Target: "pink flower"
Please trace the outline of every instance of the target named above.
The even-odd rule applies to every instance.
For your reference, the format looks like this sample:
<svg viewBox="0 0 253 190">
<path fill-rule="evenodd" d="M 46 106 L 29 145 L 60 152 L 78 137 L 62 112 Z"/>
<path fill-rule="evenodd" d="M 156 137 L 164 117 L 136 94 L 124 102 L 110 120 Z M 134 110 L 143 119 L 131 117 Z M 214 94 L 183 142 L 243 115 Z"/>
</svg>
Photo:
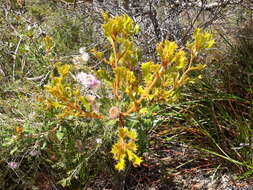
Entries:
<svg viewBox="0 0 253 190">
<path fill-rule="evenodd" d="M 19 166 L 20 165 L 16 162 L 8 162 L 8 167 L 10 167 L 12 169 L 17 169 Z"/>
<path fill-rule="evenodd" d="M 91 74 L 87 74 L 83 72 L 81 72 L 77 74 L 76 79 L 79 83 L 85 87 L 85 88 L 94 89 L 98 88 L 100 85 L 100 81 L 96 79 L 96 77 Z"/>
<path fill-rule="evenodd" d="M 40 152 L 35 150 L 32 150 L 29 154 L 32 156 L 36 156 L 40 154 Z"/>
</svg>

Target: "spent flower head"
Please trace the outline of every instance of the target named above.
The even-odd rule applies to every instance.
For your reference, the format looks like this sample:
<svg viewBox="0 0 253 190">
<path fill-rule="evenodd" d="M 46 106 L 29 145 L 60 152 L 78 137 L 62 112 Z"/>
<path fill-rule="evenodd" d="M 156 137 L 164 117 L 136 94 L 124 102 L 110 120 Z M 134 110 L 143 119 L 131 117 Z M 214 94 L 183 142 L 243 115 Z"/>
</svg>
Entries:
<svg viewBox="0 0 253 190">
<path fill-rule="evenodd" d="M 90 57 L 89 54 L 85 52 L 86 53 L 81 54 L 81 61 L 86 62 L 88 61 Z"/>
<path fill-rule="evenodd" d="M 118 117 L 120 113 L 119 108 L 115 106 L 114 106 L 110 108 L 109 113 L 109 117 L 112 119 L 114 119 Z"/>
<path fill-rule="evenodd" d="M 79 50 L 79 52 L 81 56 L 82 61 L 87 62 L 88 61 L 90 57 L 88 53 L 86 52 L 86 48 L 85 47 L 81 47 Z"/>
<path fill-rule="evenodd" d="M 77 64 L 82 64 L 88 62 L 88 61 L 90 57 L 90 55 L 86 52 L 86 48 L 84 47 L 80 48 L 79 51 L 80 55 L 78 55 L 74 56 L 72 61 L 74 62 L 72 63 L 79 65 Z"/>
<path fill-rule="evenodd" d="M 35 156 L 40 155 L 40 152 L 36 150 L 32 150 L 29 154 L 32 156 Z"/>
<path fill-rule="evenodd" d="M 97 144 L 102 144 L 102 139 L 101 138 L 97 138 L 96 141 Z"/>
<path fill-rule="evenodd" d="M 79 52 L 81 55 L 85 53 L 86 53 L 86 47 L 81 47 L 79 50 Z"/>
<path fill-rule="evenodd" d="M 74 56 L 72 60 L 72 62 L 76 65 L 82 64 L 81 63 L 82 61 L 80 56 Z"/>
</svg>

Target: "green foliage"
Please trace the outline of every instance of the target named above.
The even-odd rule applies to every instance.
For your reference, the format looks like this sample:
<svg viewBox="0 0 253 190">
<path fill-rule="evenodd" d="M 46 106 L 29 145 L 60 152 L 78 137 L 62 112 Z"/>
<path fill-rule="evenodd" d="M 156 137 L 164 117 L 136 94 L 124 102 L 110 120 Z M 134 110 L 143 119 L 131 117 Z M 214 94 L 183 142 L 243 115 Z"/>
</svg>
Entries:
<svg viewBox="0 0 253 190">
<path fill-rule="evenodd" d="M 3 27 L 7 27 L 8 24 L 12 24 L 11 25 L 16 28 L 11 29 L 7 29 L 1 36 L 1 40 L 5 41 L 4 45 L 1 49 L 1 60 L 3 72 L 5 73 L 5 76 L 11 76 L 15 79 L 16 78 L 28 77 L 41 75 L 47 69 L 43 65 L 47 60 L 45 57 L 45 53 L 43 49 L 43 36 L 37 33 L 38 28 L 29 25 L 24 18 L 16 16 L 16 17 L 13 16 L 11 21 L 9 21 L 10 23 L 4 23 Z M 7 64 L 9 63 L 13 63 L 13 65 Z"/>
<path fill-rule="evenodd" d="M 73 51 L 77 51 L 83 44 L 92 42 L 91 34 L 92 30 L 92 26 L 89 22 L 89 18 L 84 18 L 71 14 L 66 10 L 55 5 L 55 3 L 42 3 L 37 0 L 33 0 L 33 2 L 27 2 L 27 7 L 28 11 L 22 15 L 12 12 L 9 13 L 8 18 L 5 18 L 4 11 L 0 11 L 1 17 L 1 35 L 0 40 L 5 43 L 1 45 L 0 52 L 0 59 L 1 69 L 6 77 L 7 78 L 18 79 L 38 77 L 44 75 L 44 76 L 48 73 L 50 68 L 47 63 L 55 59 L 55 55 L 57 54 L 57 59 L 62 59 L 60 56 L 70 55 Z M 45 39 L 49 39 L 54 38 L 54 48 L 50 50 L 45 48 Z M 87 24 L 83 25 L 83 19 L 87 20 Z"/>
<path fill-rule="evenodd" d="M 31 91 L 38 92 L 39 88 L 35 87 L 30 83 L 26 83 L 19 81 L 8 83 L 0 90 L 0 127 L 0 141 L 1 145 L 0 152 L 1 157 L 0 162 L 0 166 L 3 171 L 0 176 L 0 187 L 7 190 L 10 186 L 11 181 L 12 182 L 11 187 L 16 188 L 33 188 L 35 183 L 34 181 L 34 177 L 40 169 L 41 165 L 45 164 L 41 156 L 44 149 L 45 138 L 46 134 L 45 131 L 49 131 L 49 128 L 44 128 L 42 123 L 40 121 L 40 117 L 36 114 L 38 110 L 36 96 L 31 95 Z M 17 162 L 18 168 L 10 168 L 8 164 Z"/>
<path fill-rule="evenodd" d="M 50 35 L 53 37 L 55 44 L 55 50 L 57 53 L 57 55 L 68 55 L 72 52 L 78 50 L 80 46 L 84 46 L 83 45 L 92 43 L 94 39 L 92 37 L 92 25 L 88 23 L 91 22 L 88 18 L 79 17 L 75 16 L 73 18 L 72 14 L 71 16 L 62 16 L 60 20 L 56 20 L 54 24 L 57 25 L 50 31 Z M 84 19 L 87 24 L 83 27 L 83 21 Z"/>
</svg>

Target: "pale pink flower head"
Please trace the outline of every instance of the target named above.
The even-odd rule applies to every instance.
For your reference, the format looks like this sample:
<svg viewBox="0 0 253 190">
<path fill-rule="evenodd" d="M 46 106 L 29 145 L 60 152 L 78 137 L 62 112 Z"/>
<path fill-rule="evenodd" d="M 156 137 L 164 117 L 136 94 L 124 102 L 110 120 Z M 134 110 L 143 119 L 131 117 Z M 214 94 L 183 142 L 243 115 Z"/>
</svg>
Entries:
<svg viewBox="0 0 253 190">
<path fill-rule="evenodd" d="M 19 167 L 19 163 L 17 162 L 8 162 L 8 167 L 12 169 L 17 169 Z"/>
<path fill-rule="evenodd" d="M 76 79 L 80 84 L 86 88 L 91 89 L 96 89 L 100 86 L 101 82 L 99 80 L 98 81 L 94 75 L 85 73 L 83 72 L 81 72 L 76 75 Z"/>
<path fill-rule="evenodd" d="M 36 150 L 32 150 L 29 154 L 32 156 L 36 156 L 40 154 L 40 152 Z"/>
</svg>

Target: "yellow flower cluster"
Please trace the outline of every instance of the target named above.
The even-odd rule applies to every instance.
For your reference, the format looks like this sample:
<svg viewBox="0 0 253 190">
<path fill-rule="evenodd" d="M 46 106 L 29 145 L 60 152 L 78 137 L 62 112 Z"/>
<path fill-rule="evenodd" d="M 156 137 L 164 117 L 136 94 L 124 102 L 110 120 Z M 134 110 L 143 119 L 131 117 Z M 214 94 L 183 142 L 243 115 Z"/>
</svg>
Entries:
<svg viewBox="0 0 253 190">
<path fill-rule="evenodd" d="M 119 128 L 118 131 L 118 141 L 113 145 L 112 150 L 113 156 L 117 163 L 115 166 L 115 170 L 116 169 L 119 171 L 121 171 L 125 169 L 125 158 L 128 157 L 128 160 L 132 162 L 135 167 L 140 165 L 142 161 L 143 160 L 134 153 L 137 151 L 137 146 L 135 143 L 135 142 L 137 139 L 137 135 L 136 131 L 131 131 L 126 128 Z"/>
</svg>

